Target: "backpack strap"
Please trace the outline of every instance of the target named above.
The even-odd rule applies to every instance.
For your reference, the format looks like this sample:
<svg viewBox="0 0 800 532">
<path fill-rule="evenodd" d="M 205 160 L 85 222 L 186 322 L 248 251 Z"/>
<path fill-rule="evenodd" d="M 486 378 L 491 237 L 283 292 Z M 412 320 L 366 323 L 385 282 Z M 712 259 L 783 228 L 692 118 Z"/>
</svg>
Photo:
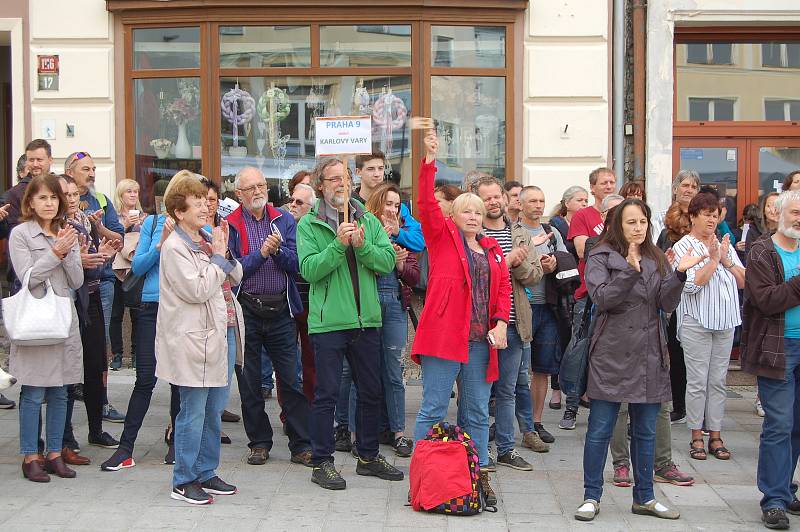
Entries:
<svg viewBox="0 0 800 532">
<path fill-rule="evenodd" d="M 549 248 L 551 253 L 555 253 L 557 249 L 556 245 L 557 241 L 551 225 L 547 223 L 540 223 L 545 232 L 545 234 L 550 233 L 550 237 L 547 242 Z"/>
</svg>

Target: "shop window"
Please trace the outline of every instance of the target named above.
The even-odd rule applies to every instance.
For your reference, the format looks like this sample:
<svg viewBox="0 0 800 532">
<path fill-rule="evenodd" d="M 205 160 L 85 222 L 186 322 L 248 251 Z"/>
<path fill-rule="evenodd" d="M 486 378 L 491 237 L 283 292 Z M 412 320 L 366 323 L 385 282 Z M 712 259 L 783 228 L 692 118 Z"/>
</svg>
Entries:
<svg viewBox="0 0 800 532">
<path fill-rule="evenodd" d="M 159 203 L 153 200 L 162 196 L 167 182 L 179 170 L 185 168 L 198 173 L 202 173 L 201 158 L 201 143 L 202 121 L 200 114 L 200 103 L 199 78 L 177 78 L 136 79 L 133 84 L 136 180 L 140 183 L 142 194 L 142 205 L 159 207 Z"/>
<path fill-rule="evenodd" d="M 764 119 L 770 121 L 795 121 L 800 120 L 800 100 L 764 100 Z"/>
<path fill-rule="evenodd" d="M 734 108 L 735 100 L 731 99 L 715 98 L 689 98 L 689 121 L 707 121 L 734 120 Z"/>
<path fill-rule="evenodd" d="M 468 172 L 475 170 L 488 173 L 502 180 L 506 178 L 506 137 L 505 78 L 499 77 L 463 76 L 433 76 L 431 80 L 431 107 L 440 140 L 439 161 L 437 180 L 460 185 Z"/>
<path fill-rule="evenodd" d="M 411 67 L 411 25 L 378 26 L 374 25 L 356 25 L 354 26 L 320 26 L 320 64 L 324 67 Z"/>
<path fill-rule="evenodd" d="M 698 64 L 728 65 L 733 63 L 732 56 L 732 44 L 728 43 L 692 43 L 687 45 L 687 63 Z"/>
<path fill-rule="evenodd" d="M 246 165 L 261 168 L 270 186 L 270 201 L 281 205 L 288 196 L 288 181 L 298 170 L 309 170 L 315 166 L 315 117 L 347 115 L 371 115 L 373 119 L 373 145 L 385 153 L 387 160 L 386 177 L 396 182 L 405 190 L 411 189 L 411 132 L 406 125 L 412 106 L 411 76 L 341 76 L 319 77 L 312 76 L 220 78 L 220 91 L 224 103 L 221 126 L 221 172 L 223 192 L 232 193 L 235 174 Z M 239 118 L 233 118 L 231 103 L 235 100 Z"/>
<path fill-rule="evenodd" d="M 431 51 L 431 61 L 434 66 L 442 66 L 468 68 L 505 68 L 505 28 L 490 26 L 432 26 L 431 42 L 435 44 Z"/>
<path fill-rule="evenodd" d="M 766 67 L 787 68 L 800 68 L 800 43 L 778 43 L 772 42 L 761 44 L 762 61 L 762 65 Z"/>
<path fill-rule="evenodd" d="M 155 28 L 137 29 L 133 31 L 133 37 L 134 69 L 165 69 L 196 68 L 200 66 L 200 32 L 199 27 L 171 27 L 169 28 Z"/>
<path fill-rule="evenodd" d="M 309 26 L 221 26 L 219 29 L 220 67 L 226 68 L 309 67 L 311 63 L 311 30 Z"/>
</svg>

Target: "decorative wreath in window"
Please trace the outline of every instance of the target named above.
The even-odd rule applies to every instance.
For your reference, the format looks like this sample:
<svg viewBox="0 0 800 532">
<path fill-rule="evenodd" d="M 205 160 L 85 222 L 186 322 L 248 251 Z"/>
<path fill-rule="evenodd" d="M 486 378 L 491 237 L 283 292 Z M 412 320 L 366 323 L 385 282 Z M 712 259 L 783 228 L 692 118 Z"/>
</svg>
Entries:
<svg viewBox="0 0 800 532">
<path fill-rule="evenodd" d="M 266 122 L 270 122 L 275 120 L 282 121 L 290 114 L 291 108 L 286 91 L 276 87 L 272 87 L 264 92 L 259 99 L 257 107 L 257 111 L 262 120 Z M 274 106 L 269 105 L 272 99 Z"/>
</svg>

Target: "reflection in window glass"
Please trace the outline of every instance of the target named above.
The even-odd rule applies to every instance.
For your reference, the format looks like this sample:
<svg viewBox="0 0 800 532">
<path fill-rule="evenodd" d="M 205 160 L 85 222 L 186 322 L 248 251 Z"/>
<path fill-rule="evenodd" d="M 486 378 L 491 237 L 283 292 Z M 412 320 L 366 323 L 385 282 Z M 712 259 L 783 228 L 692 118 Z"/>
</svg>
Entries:
<svg viewBox="0 0 800 532">
<path fill-rule="evenodd" d="M 135 179 L 140 183 L 142 204 L 147 210 L 155 207 L 154 197 L 162 196 L 168 180 L 180 169 L 187 169 L 201 174 L 201 130 L 199 78 L 159 78 L 155 79 L 139 79 L 134 81 Z"/>
<path fill-rule="evenodd" d="M 431 59 L 433 66 L 442 67 L 492 68 L 505 68 L 505 27 L 481 26 L 432 26 L 431 33 Z"/>
<path fill-rule="evenodd" d="M 220 67 L 254 68 L 273 67 L 309 67 L 311 63 L 310 38 L 310 26 L 221 26 L 219 30 L 220 50 Z"/>
<path fill-rule="evenodd" d="M 737 200 L 738 190 L 738 150 L 734 147 L 701 147 L 699 148 L 680 148 L 680 168 L 698 172 L 702 185 L 709 185 L 713 187 L 719 192 L 721 197 L 726 198 L 727 218 L 735 226 L 738 206 Z"/>
<path fill-rule="evenodd" d="M 134 29 L 133 35 L 134 69 L 163 69 L 186 68 L 198 68 L 200 63 L 199 27 L 173 27 L 169 28 L 158 28 Z"/>
<path fill-rule="evenodd" d="M 780 192 L 781 185 L 788 174 L 800 169 L 800 148 L 796 147 L 786 147 L 775 146 L 771 147 L 759 147 L 759 195 L 774 191 Z"/>
<path fill-rule="evenodd" d="M 506 152 L 505 77 L 476 77 L 432 76 L 431 81 L 431 96 L 432 118 L 436 121 L 440 144 L 437 166 L 437 181 L 461 185 L 467 173 L 474 170 L 488 173 L 500 179 L 506 179 L 505 156 Z"/>
<path fill-rule="evenodd" d="M 694 43 L 676 45 L 676 120 L 753 121 L 778 120 L 778 105 L 766 105 L 766 101 L 796 100 L 800 90 L 800 68 L 791 67 L 793 61 L 800 63 L 800 43 Z M 706 55 L 703 63 L 701 54 L 704 50 Z M 703 109 L 703 100 L 710 103 Z"/>
<path fill-rule="evenodd" d="M 221 127 L 221 172 L 223 193 L 233 194 L 233 177 L 243 166 L 259 167 L 270 184 L 270 201 L 281 206 L 288 197 L 288 181 L 298 170 L 311 170 L 315 164 L 315 117 L 350 115 L 371 115 L 373 119 L 373 146 L 387 154 L 387 178 L 399 183 L 404 192 L 411 193 L 411 131 L 405 126 L 412 107 L 411 80 L 409 76 L 290 77 L 222 77 L 220 83 L 220 93 L 225 101 L 236 94 L 238 103 L 252 97 L 252 104 L 237 103 L 237 115 L 245 115 L 249 118 L 236 118 L 237 125 L 233 124 L 232 106 L 223 109 Z M 247 93 L 235 93 L 238 81 L 239 90 Z"/>
<path fill-rule="evenodd" d="M 320 64 L 324 67 L 411 67 L 411 25 L 357 25 L 355 26 L 320 26 Z"/>
</svg>

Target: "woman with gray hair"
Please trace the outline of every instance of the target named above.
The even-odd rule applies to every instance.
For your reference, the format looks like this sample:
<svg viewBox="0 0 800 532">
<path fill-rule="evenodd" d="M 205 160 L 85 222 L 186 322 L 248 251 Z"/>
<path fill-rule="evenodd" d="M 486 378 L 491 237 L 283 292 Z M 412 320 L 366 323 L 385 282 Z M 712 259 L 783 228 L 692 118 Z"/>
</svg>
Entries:
<svg viewBox="0 0 800 532">
<path fill-rule="evenodd" d="M 689 203 L 694 196 L 699 192 L 700 186 L 700 178 L 698 173 L 694 170 L 682 169 L 676 174 L 672 184 L 672 192 L 673 202 L 667 211 L 653 218 L 652 238 L 656 239 L 658 246 L 665 250 L 659 243 L 663 232 L 670 225 L 677 227 L 672 218 L 683 212 L 679 226 L 685 228 L 685 231 L 679 231 L 683 234 L 673 233 L 672 244 L 680 239 L 683 235 L 688 233 L 689 229 L 688 217 L 686 214 Z M 666 220 L 670 216 L 670 223 Z"/>
<path fill-rule="evenodd" d="M 576 251 L 573 243 L 567 239 L 570 222 L 574 213 L 588 205 L 588 191 L 583 187 L 575 185 L 568 188 L 564 191 L 561 201 L 551 213 L 550 224 L 558 230 L 566 244 L 567 250 L 577 257 Z"/>
</svg>

